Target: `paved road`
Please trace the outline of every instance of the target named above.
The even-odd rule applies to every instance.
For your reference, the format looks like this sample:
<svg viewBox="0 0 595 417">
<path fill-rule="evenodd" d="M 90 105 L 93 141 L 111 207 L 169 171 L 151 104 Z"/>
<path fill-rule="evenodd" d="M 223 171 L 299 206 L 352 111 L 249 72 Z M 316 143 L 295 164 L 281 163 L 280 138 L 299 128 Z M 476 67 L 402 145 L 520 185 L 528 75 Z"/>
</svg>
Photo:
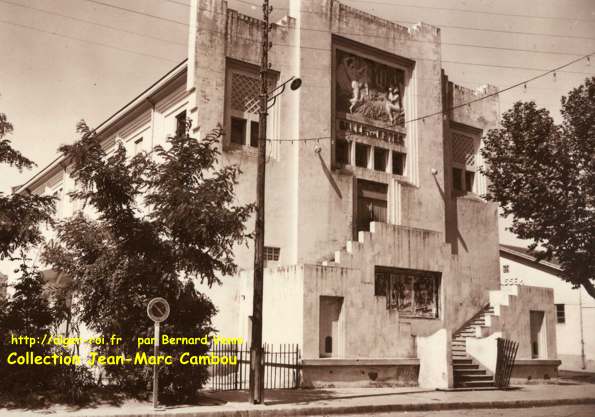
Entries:
<svg viewBox="0 0 595 417">
<path fill-rule="evenodd" d="M 370 417 L 515 417 L 519 416 L 524 417 L 595 417 L 595 405 L 577 405 L 575 406 L 537 407 L 533 408 L 511 409 L 487 409 L 465 410 L 436 411 L 428 412 L 414 412 L 367 414 Z M 344 415 L 341 417 L 360 417 L 363 415 Z"/>
</svg>

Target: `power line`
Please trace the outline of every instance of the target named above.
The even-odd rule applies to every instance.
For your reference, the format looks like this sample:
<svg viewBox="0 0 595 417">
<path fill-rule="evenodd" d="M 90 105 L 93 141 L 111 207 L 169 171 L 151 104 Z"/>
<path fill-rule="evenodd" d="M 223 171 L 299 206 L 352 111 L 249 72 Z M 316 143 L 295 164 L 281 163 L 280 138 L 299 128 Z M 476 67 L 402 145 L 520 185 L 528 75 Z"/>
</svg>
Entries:
<svg viewBox="0 0 595 417">
<path fill-rule="evenodd" d="M 517 83 L 493 93 L 488 94 L 478 98 L 438 111 L 404 121 L 404 124 L 412 123 L 418 121 L 425 121 L 425 119 L 440 115 L 444 115 L 459 108 L 463 108 L 497 95 L 521 86 L 525 86 L 531 82 L 544 77 L 550 74 L 554 74 L 554 75 L 562 69 L 582 60 L 586 59 L 590 62 L 590 57 L 595 54 L 595 51 L 589 54 L 573 60 L 565 64 L 549 70 L 543 73 L 523 81 Z M 275 142 L 301 142 L 327 140 L 335 140 L 335 138 L 328 136 L 319 136 L 321 137 L 299 138 L 273 139 L 267 139 L 268 141 Z"/>
<path fill-rule="evenodd" d="M 118 27 L 100 23 L 93 21 L 80 18 L 63 14 L 56 12 L 47 10 L 40 8 L 29 6 L 24 4 L 16 3 L 6 0 L 0 0 L 0 2 L 14 6 L 29 9 L 48 14 L 57 16 L 75 21 L 77 21 L 88 24 L 113 30 L 122 32 L 163 42 L 182 46 L 186 46 L 186 44 L 157 37 L 132 31 Z"/>
<path fill-rule="evenodd" d="M 447 11 L 452 11 L 462 13 L 480 14 L 496 16 L 538 19 L 561 20 L 574 21 L 595 22 L 595 20 L 575 17 L 546 16 L 518 14 L 494 12 L 475 10 L 469 10 L 457 8 L 436 7 L 432 6 L 412 5 L 401 4 L 378 1 L 362 0 L 349 0 L 353 2 L 371 4 L 386 5 L 420 9 L 425 9 Z"/>
<path fill-rule="evenodd" d="M 514 31 L 491 29 L 486 29 L 471 27 L 460 26 L 441 24 L 432 24 L 435 26 L 442 28 L 447 28 L 463 30 L 478 31 L 483 31 L 493 33 L 506 33 L 519 35 L 536 36 L 542 36 L 560 38 L 591 40 L 595 40 L 595 37 L 582 36 L 576 35 L 563 35 L 538 32 L 530 32 Z M 250 6 L 260 7 L 261 5 L 244 0 L 235 0 Z M 395 20 L 395 22 L 410 25 L 419 23 L 421 22 L 416 22 L 401 20 Z M 302 26 L 301 30 L 328 32 L 328 30 L 324 30 L 309 28 L 303 28 Z M 189 7 L 189 5 L 172 0 L 163 0 L 166 1 L 171 2 Z M 276 10 L 290 10 L 287 8 L 275 7 Z M 360 34 L 364 36 L 372 36 L 374 35 Z M 392 3 L 384 3 L 390 5 L 395 5 Z M 451 9 L 457 11 L 463 9 Z M 95 1 L 93 0 L 85 0 L 88 1 Z M 526 17 L 531 17 L 527 15 Z"/>
<path fill-rule="evenodd" d="M 590 37 L 575 35 L 562 35 L 537 32 L 530 32 L 514 31 L 491 29 L 486 29 L 470 27 L 441 24 L 432 24 L 435 26 L 442 28 L 447 28 L 463 30 L 481 31 L 501 33 L 505 33 L 538 36 L 543 36 L 561 38 L 595 40 L 595 37 Z M 395 22 L 408 24 L 408 25 L 420 23 L 421 22 L 416 22 L 400 20 L 395 20 Z M 242 3 L 259 7 L 259 5 L 245 0 L 235 0 Z M 464 9 L 450 9 L 444 8 L 445 10 L 462 11 Z M 276 10 L 288 10 L 288 8 L 283 8 L 277 7 Z M 396 5 L 393 3 L 383 3 L 389 5 Z M 527 15 L 523 16 L 516 16 L 518 17 L 531 17 Z M 584 20 L 586 21 L 595 22 L 592 20 Z M 309 29 L 302 28 L 302 30 L 307 30 Z M 569 19 L 573 21 L 578 19 Z M 422 6 L 414 6 L 418 7 L 422 8 Z M 407 7 L 413 7 L 412 5 Z M 539 18 L 545 18 L 544 16 Z"/>
<path fill-rule="evenodd" d="M 49 34 L 60 37 L 78 41 L 92 44 L 116 50 L 129 53 L 152 58 L 164 61 L 173 62 L 177 62 L 177 61 L 162 57 L 150 54 L 140 52 L 123 48 L 118 47 L 111 45 L 99 42 L 71 36 L 51 31 L 40 29 L 36 27 L 26 25 L 4 20 L 0 20 L 0 23 L 2 23 L 40 32 Z"/>
<path fill-rule="evenodd" d="M 595 37 L 587 37 L 572 35 L 560 35 L 543 33 L 510 31 L 497 30 L 444 25 L 437 25 L 438 27 L 453 28 L 466 30 L 516 34 L 536 36 L 542 36 L 579 39 L 595 40 Z M 577 54 L 555 51 L 533 50 L 514 48 L 493 47 L 481 45 L 441 42 L 444 45 L 449 45 L 459 47 L 465 47 L 485 49 L 506 50 L 557 55 L 580 56 Z M 93 3 L 100 4 L 107 7 L 111 7 L 122 10 L 178 24 L 188 26 L 188 23 L 186 23 L 171 19 L 163 18 L 159 16 L 137 11 L 137 10 L 125 8 L 96 0 L 84 0 Z M 361 33 L 346 33 L 345 31 L 344 35 L 392 39 L 392 37 L 380 36 Z M 324 29 L 304 28 L 302 26 L 301 30 L 322 32 L 330 32 Z M 172 0 L 163 0 L 181 5 L 190 6 L 187 4 Z M 257 4 L 242 0 L 236 0 L 248 5 L 257 6 Z M 409 24 L 414 24 L 417 22 L 398 21 L 397 22 Z M 223 14 L 211 9 L 201 8 L 201 9 Z"/>
<path fill-rule="evenodd" d="M 190 5 L 189 4 L 174 0 L 163 0 L 166 2 L 171 3 L 188 7 L 190 7 Z"/>
<path fill-rule="evenodd" d="M 143 12 L 133 9 L 123 7 L 108 3 L 103 2 L 98 0 L 83 0 L 85 1 L 107 7 L 116 9 L 139 15 L 156 19 L 180 25 L 188 26 L 188 23 L 182 22 L 174 19 L 166 18 L 148 13 Z"/>
</svg>

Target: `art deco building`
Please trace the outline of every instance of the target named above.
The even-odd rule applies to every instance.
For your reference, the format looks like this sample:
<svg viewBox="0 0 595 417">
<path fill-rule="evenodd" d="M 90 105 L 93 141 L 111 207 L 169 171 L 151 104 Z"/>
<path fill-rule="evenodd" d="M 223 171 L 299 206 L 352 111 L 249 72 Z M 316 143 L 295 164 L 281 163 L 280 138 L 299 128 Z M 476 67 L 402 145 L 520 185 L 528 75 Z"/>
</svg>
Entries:
<svg viewBox="0 0 595 417">
<path fill-rule="evenodd" d="M 483 359 L 499 335 L 520 341 L 519 356 L 529 360 L 516 376 L 547 369 L 553 377 L 556 369 L 555 318 L 552 292 L 529 287 L 500 290 L 497 206 L 481 198 L 486 189 L 480 152 L 482 134 L 496 126 L 499 116 L 496 88 L 488 86 L 472 90 L 451 83 L 441 66 L 441 36 L 439 28 L 422 23 L 406 27 L 330 0 L 291 0 L 287 16 L 271 26 L 270 81 L 271 89 L 293 76 L 302 78 L 302 88 L 279 95 L 269 111 L 266 177 L 266 261 L 264 288 L 264 342 L 300 344 L 302 352 L 303 385 L 352 384 L 418 384 L 434 387 L 483 383 L 469 379 L 459 366 L 473 359 L 492 372 L 491 358 Z M 199 138 L 220 123 L 225 126 L 221 164 L 239 164 L 243 172 L 236 190 L 239 202 L 254 202 L 256 187 L 259 73 L 262 22 L 232 10 L 221 0 L 192 1 L 188 60 L 99 127 L 107 149 L 121 139 L 132 153 L 162 143 L 186 117 L 192 119 L 193 135 Z M 241 269 L 239 276 L 223 278 L 223 286 L 207 290 L 219 310 L 215 323 L 223 336 L 250 338 L 253 248 L 237 247 L 236 260 Z M 518 315 L 529 316 L 531 310 L 543 312 L 542 348 L 546 353 L 538 370 L 530 356 L 531 348 L 522 335 L 530 330 L 516 325 Z M 24 186 L 37 191 L 63 194 L 75 186 L 57 161 Z"/>
</svg>

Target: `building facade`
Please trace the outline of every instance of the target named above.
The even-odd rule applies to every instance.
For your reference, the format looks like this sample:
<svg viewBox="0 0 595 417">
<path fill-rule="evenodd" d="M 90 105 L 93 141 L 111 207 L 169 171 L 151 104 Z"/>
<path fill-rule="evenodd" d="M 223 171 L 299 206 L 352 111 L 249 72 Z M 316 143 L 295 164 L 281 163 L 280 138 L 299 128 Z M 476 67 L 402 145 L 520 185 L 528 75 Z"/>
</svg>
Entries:
<svg viewBox="0 0 595 417">
<path fill-rule="evenodd" d="M 440 29 L 422 23 L 407 28 L 331 0 L 290 0 L 289 14 L 271 27 L 270 89 L 295 76 L 302 79 L 301 89 L 283 93 L 270 105 L 267 135 L 265 254 L 263 340 L 268 343 L 297 343 L 302 349 L 303 384 L 309 386 L 339 385 L 416 384 L 434 387 L 458 386 L 456 362 L 470 360 L 465 339 L 478 338 L 490 345 L 496 335 L 514 338 L 529 330 L 510 323 L 528 323 L 530 312 L 509 300 L 539 298 L 544 326 L 552 324 L 554 308 L 547 290 L 536 297 L 532 288 L 511 292 L 500 289 L 497 207 L 479 197 L 486 189 L 481 172 L 481 134 L 496 126 L 499 115 L 496 88 L 488 86 L 472 90 L 451 83 L 441 67 Z M 225 127 L 220 164 L 238 164 L 243 172 L 235 192 L 240 203 L 254 202 L 256 186 L 259 70 L 262 22 L 231 9 L 221 0 L 195 0 L 190 9 L 189 58 L 98 128 L 108 150 L 121 140 L 132 154 L 163 143 L 186 118 L 192 120 L 192 134 L 199 138 L 221 123 Z M 238 276 L 222 278 L 223 286 L 204 289 L 219 309 L 214 325 L 223 336 L 251 338 L 253 248 L 238 245 L 235 254 L 240 270 Z M 63 196 L 75 186 L 59 159 L 20 188 Z M 555 369 L 555 327 L 542 342 L 548 346 L 547 355 L 540 358 Z M 484 323 L 457 341 L 454 336 L 481 314 Z M 63 199 L 58 212 L 69 216 L 77 207 Z M 529 347 L 521 343 L 520 354 L 530 361 Z M 519 321 L 515 313 L 528 317 Z"/>
<path fill-rule="evenodd" d="M 592 331 L 595 326 L 595 300 L 587 294 L 583 288 L 573 288 L 570 283 L 563 281 L 561 268 L 553 261 L 539 261 L 524 248 L 507 245 L 501 245 L 500 252 L 502 286 L 528 285 L 549 288 L 553 289 L 556 318 L 556 342 L 558 357 L 561 361 L 560 369 L 576 371 L 595 371 L 595 336 Z"/>
</svg>

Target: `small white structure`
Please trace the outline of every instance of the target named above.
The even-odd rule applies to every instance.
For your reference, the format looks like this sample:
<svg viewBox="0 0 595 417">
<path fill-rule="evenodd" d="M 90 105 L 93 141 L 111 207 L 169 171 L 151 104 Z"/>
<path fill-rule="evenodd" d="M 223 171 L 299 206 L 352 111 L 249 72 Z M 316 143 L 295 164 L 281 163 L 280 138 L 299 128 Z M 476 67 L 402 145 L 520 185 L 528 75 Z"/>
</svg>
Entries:
<svg viewBox="0 0 595 417">
<path fill-rule="evenodd" d="M 595 299 L 589 296 L 583 288 L 573 288 L 571 284 L 561 279 L 562 271 L 559 265 L 553 261 L 538 261 L 526 248 L 500 244 L 501 282 L 502 286 L 523 285 L 544 287 L 553 289 L 556 312 L 556 339 L 558 357 L 561 361 L 560 369 L 578 371 L 595 371 L 595 325 Z"/>
</svg>

